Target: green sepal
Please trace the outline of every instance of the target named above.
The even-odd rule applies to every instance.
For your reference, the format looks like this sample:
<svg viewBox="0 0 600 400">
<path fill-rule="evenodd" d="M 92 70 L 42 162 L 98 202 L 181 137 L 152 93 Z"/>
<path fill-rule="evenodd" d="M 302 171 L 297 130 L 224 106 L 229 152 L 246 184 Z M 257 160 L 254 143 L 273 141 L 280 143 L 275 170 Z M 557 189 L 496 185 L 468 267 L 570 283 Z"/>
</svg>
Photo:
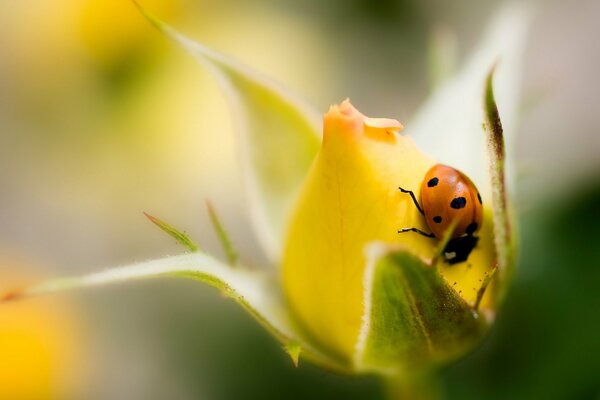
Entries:
<svg viewBox="0 0 600 400">
<path fill-rule="evenodd" d="M 502 281 L 509 281 L 515 264 L 515 250 L 514 241 L 515 223 L 511 222 L 506 177 L 506 160 L 504 131 L 495 96 L 493 83 L 494 79 L 495 66 L 489 72 L 485 81 L 484 102 L 484 129 L 487 145 L 492 194 L 492 211 L 494 223 L 494 238 L 497 256 L 497 267 Z"/>
<path fill-rule="evenodd" d="M 176 240 L 180 244 L 186 247 L 192 252 L 196 252 L 200 249 L 198 245 L 192 241 L 186 233 L 181 231 L 164 221 L 149 214 L 144 211 L 144 215 L 153 223 L 166 233 Z"/>
<path fill-rule="evenodd" d="M 222 246 L 228 261 L 229 265 L 233 266 L 237 265 L 238 261 L 238 253 L 235 248 L 228 234 L 220 220 L 214 208 L 210 202 L 206 201 L 207 208 L 211 222 L 216 233 Z"/>
<path fill-rule="evenodd" d="M 368 264 L 365 274 L 365 313 L 355 356 L 355 368 L 361 372 L 377 372 L 394 376 L 414 373 L 460 356 L 472 347 L 482 337 L 486 327 L 485 319 L 460 297 L 458 293 L 445 281 L 435 266 L 406 250 L 397 246 L 375 243 L 368 247 Z"/>
<path fill-rule="evenodd" d="M 510 149 L 516 135 L 519 113 L 520 84 L 523 60 L 526 54 L 527 38 L 535 8 L 528 2 L 519 2 L 511 1 L 503 4 L 495 13 L 494 17 L 488 24 L 486 31 L 481 33 L 479 42 L 462 63 L 456 74 L 437 89 L 421 107 L 416 115 L 405 124 L 404 134 L 412 136 L 419 147 L 425 152 L 436 156 L 437 161 L 461 170 L 475 183 L 485 201 L 490 197 L 491 189 L 486 169 L 485 138 L 481 133 L 481 124 L 484 118 L 484 112 L 481 106 L 482 86 L 492 65 L 499 64 L 495 78 L 497 85 L 497 101 L 503 111 L 503 121 L 507 144 Z"/>
<path fill-rule="evenodd" d="M 313 345 L 304 335 L 298 327 L 286 304 L 277 279 L 264 271 L 253 271 L 241 266 L 234 268 L 202 252 L 193 253 L 142 262 L 81 276 L 53 279 L 28 287 L 0 294 L 0 303 L 19 300 L 30 297 L 49 294 L 73 289 L 93 287 L 139 280 L 158 278 L 187 278 L 202 282 L 218 289 L 224 295 L 234 300 L 241 306 L 276 338 L 282 344 L 295 363 L 297 363 L 301 351 L 304 359 L 328 369 L 348 373 L 350 367 Z"/>
</svg>

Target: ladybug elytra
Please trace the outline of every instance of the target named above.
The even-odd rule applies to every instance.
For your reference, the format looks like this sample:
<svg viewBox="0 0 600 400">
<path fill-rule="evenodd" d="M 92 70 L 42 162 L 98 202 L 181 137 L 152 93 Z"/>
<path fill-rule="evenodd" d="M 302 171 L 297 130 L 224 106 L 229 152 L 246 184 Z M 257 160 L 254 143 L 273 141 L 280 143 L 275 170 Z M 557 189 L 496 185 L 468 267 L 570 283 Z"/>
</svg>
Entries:
<svg viewBox="0 0 600 400">
<path fill-rule="evenodd" d="M 483 210 L 481 197 L 475 185 L 466 175 L 454 168 L 440 164 L 436 164 L 426 174 L 421 186 L 421 207 L 412 191 L 399 188 L 402 192 L 410 195 L 416 207 L 423 215 L 431 233 L 427 233 L 417 228 L 402 228 L 398 233 L 415 232 L 430 238 L 442 239 L 445 233 L 452 223 L 456 224 L 450 239 L 444 249 L 445 260 L 450 264 L 455 264 L 466 260 L 471 252 L 477 244 L 479 238 L 475 234 L 481 227 L 483 220 Z"/>
</svg>

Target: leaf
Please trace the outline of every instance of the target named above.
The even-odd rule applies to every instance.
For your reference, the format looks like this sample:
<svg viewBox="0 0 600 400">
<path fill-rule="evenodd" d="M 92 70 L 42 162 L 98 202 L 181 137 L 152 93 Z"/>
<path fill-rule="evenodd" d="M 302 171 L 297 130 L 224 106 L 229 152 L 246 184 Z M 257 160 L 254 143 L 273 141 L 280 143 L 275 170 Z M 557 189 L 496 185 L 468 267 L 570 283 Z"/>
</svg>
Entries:
<svg viewBox="0 0 600 400">
<path fill-rule="evenodd" d="M 321 116 L 298 97 L 267 78 L 234 60 L 180 34 L 137 5 L 142 14 L 163 33 L 193 55 L 216 76 L 232 105 L 239 138 L 240 162 L 253 226 L 265 251 L 273 262 L 279 259 L 282 247 L 282 240 L 289 210 L 319 146 Z"/>
<path fill-rule="evenodd" d="M 199 250 L 199 246 L 192 241 L 187 234 L 178 230 L 169 224 L 145 212 L 144 211 L 144 215 L 153 223 L 176 240 L 180 244 L 188 248 L 190 251 L 195 252 Z"/>
<path fill-rule="evenodd" d="M 12 301 L 32 296 L 52 293 L 72 289 L 105 285 L 143 279 L 173 277 L 194 279 L 217 288 L 237 302 L 285 346 L 294 346 L 302 349 L 303 356 L 319 365 L 336 370 L 347 370 L 348 368 L 337 360 L 322 352 L 305 339 L 296 326 L 286 306 L 277 280 L 263 272 L 250 271 L 244 268 L 232 268 L 201 252 L 182 255 L 138 263 L 78 277 L 63 278 L 47 281 L 19 291 L 12 291 L 0 297 L 0 301 Z"/>
<path fill-rule="evenodd" d="M 480 339 L 484 331 L 485 321 L 446 282 L 435 267 L 402 247 L 373 242 L 367 249 L 368 263 L 365 273 L 365 312 L 355 355 L 355 369 L 364 372 L 377 372 L 394 375 L 414 373 L 424 368 L 429 368 L 432 363 L 440 363 L 460 356 Z"/>
<path fill-rule="evenodd" d="M 531 10 L 525 5 L 514 2 L 506 5 L 498 14 L 475 51 L 456 77 L 449 81 L 433 94 L 420 110 L 415 119 L 406 124 L 405 133 L 411 135 L 422 150 L 431 155 L 435 155 L 439 162 L 450 165 L 463 171 L 475 182 L 483 196 L 485 202 L 491 192 L 487 171 L 486 146 L 481 127 L 484 118 L 481 102 L 484 83 L 488 72 L 493 65 L 498 64 L 496 77 L 497 99 L 504 115 L 504 123 L 508 149 L 510 149 L 518 118 L 520 76 L 522 63 L 531 15 Z"/>
</svg>

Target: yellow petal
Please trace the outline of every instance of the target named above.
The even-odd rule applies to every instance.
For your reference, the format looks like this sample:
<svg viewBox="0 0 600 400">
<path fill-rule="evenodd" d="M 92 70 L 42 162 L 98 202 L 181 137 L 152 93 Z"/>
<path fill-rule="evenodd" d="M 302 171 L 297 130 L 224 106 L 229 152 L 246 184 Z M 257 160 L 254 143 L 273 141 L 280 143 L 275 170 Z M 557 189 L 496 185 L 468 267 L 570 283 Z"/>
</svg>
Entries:
<svg viewBox="0 0 600 400">
<path fill-rule="evenodd" d="M 432 258 L 438 241 L 412 233 L 398 234 L 398 228 L 415 227 L 428 231 L 425 221 L 408 195 L 400 192 L 398 186 L 414 191 L 418 198 L 419 188 L 427 170 L 437 162 L 420 152 L 411 138 L 398 134 L 402 126 L 397 120 L 365 117 L 347 100 L 340 105 L 332 106 L 324 118 L 324 132 L 322 146 L 311 168 L 289 226 L 283 261 L 283 284 L 290 305 L 298 317 L 300 323 L 314 339 L 338 355 L 350 360 L 354 352 L 364 311 L 364 293 L 365 245 L 374 240 L 392 243 L 403 243 L 425 258 Z M 484 252 L 480 249 L 469 257 L 469 262 L 443 268 L 446 279 L 461 280 L 461 288 L 474 285 L 491 265 L 490 251 Z M 489 239 L 482 238 L 479 248 L 487 248 Z M 472 265 L 471 261 L 481 264 L 481 269 Z M 471 294 L 459 288 L 461 295 Z"/>
</svg>

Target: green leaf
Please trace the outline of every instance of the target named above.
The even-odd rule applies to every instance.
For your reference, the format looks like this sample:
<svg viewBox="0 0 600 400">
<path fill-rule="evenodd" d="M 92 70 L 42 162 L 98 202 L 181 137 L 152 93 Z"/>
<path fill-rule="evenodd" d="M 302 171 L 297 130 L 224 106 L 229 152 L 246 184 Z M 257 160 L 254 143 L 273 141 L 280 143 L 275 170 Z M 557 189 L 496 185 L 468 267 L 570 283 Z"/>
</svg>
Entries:
<svg viewBox="0 0 600 400">
<path fill-rule="evenodd" d="M 195 252 L 199 250 L 199 246 L 192 241 L 186 233 L 180 231 L 169 224 L 145 212 L 144 211 L 144 215 L 153 223 L 176 240 L 177 242 L 186 247 L 191 251 Z"/>
<path fill-rule="evenodd" d="M 511 2 L 503 7 L 493 20 L 486 34 L 455 78 L 440 87 L 427 101 L 413 120 L 406 124 L 405 134 L 411 135 L 422 150 L 437 158 L 439 162 L 450 165 L 463 171 L 475 182 L 485 201 L 489 198 L 491 191 L 489 179 L 487 175 L 486 145 L 481 126 L 484 118 L 481 102 L 483 91 L 483 84 L 491 67 L 497 63 L 496 83 L 498 104 L 503 111 L 503 117 L 508 149 L 510 150 L 518 119 L 520 79 L 529 26 L 532 12 L 527 5 L 515 2 Z"/>
<path fill-rule="evenodd" d="M 297 359 L 301 349 L 304 357 L 312 362 L 329 369 L 347 371 L 349 367 L 316 348 L 308 341 L 297 327 L 286 305 L 277 279 L 262 271 L 251 271 L 245 268 L 233 268 L 201 252 L 187 254 L 138 263 L 78 277 L 61 278 L 48 281 L 20 290 L 14 290 L 0 296 L 0 302 L 13 301 L 33 296 L 63 291 L 70 289 L 92 287 L 144 279 L 173 277 L 194 279 L 214 287 L 238 303 L 288 349 L 292 349 L 290 354 Z"/>
<path fill-rule="evenodd" d="M 367 252 L 368 264 L 365 273 L 365 312 L 355 355 L 355 368 L 362 372 L 377 372 L 396 376 L 422 372 L 433 364 L 448 361 L 461 355 L 472 347 L 482 336 L 486 324 L 483 318 L 468 305 L 443 278 L 435 267 L 419 257 L 400 247 L 378 243 L 370 244 Z"/>
<path fill-rule="evenodd" d="M 232 106 L 239 136 L 240 161 L 254 229 L 267 255 L 274 261 L 279 260 L 286 223 L 290 209 L 320 144 L 321 115 L 298 97 L 269 79 L 234 60 L 182 35 L 150 14 L 138 5 L 143 15 L 163 33 L 193 55 L 215 75 L 228 97 Z"/>
</svg>

